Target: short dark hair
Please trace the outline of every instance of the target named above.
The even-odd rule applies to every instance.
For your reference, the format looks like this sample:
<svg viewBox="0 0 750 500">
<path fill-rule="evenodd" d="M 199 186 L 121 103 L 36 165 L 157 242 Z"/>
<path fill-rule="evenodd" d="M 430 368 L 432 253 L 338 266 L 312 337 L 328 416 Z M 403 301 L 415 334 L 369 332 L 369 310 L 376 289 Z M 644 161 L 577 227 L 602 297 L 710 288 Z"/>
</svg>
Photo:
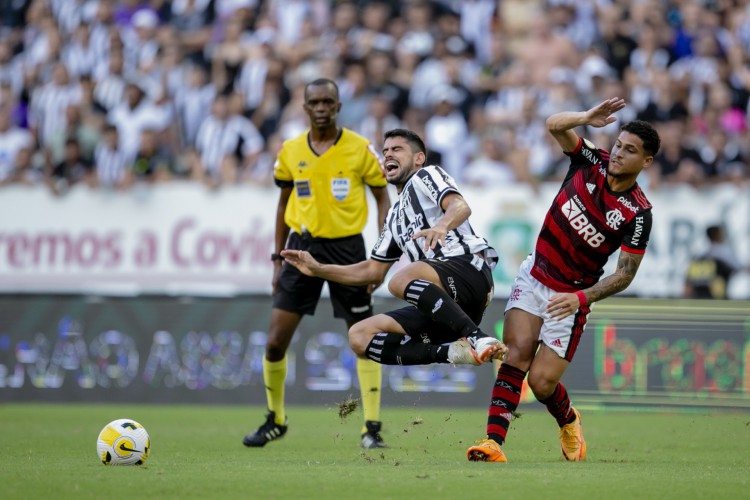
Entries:
<svg viewBox="0 0 750 500">
<path fill-rule="evenodd" d="M 722 240 L 723 232 L 723 227 L 720 225 L 712 225 L 706 228 L 706 234 L 708 238 L 711 242 L 717 242 Z"/>
<path fill-rule="evenodd" d="M 308 91 L 310 87 L 317 86 L 323 86 L 328 85 L 332 86 L 334 90 L 336 95 L 337 101 L 339 97 L 339 90 L 338 86 L 335 81 L 327 78 L 319 78 L 306 84 L 304 91 L 305 100 L 307 100 Z"/>
<path fill-rule="evenodd" d="M 394 137 L 399 137 L 404 138 L 409 145 L 413 152 L 418 152 L 427 153 L 425 144 L 418 134 L 410 130 L 397 128 L 387 131 L 384 135 L 384 139 L 388 139 Z"/>
<path fill-rule="evenodd" d="M 620 130 L 631 133 L 637 136 L 642 140 L 644 149 L 647 155 L 651 156 L 655 156 L 659 150 L 661 141 L 658 133 L 650 123 L 640 120 L 635 120 L 623 125 Z"/>
</svg>

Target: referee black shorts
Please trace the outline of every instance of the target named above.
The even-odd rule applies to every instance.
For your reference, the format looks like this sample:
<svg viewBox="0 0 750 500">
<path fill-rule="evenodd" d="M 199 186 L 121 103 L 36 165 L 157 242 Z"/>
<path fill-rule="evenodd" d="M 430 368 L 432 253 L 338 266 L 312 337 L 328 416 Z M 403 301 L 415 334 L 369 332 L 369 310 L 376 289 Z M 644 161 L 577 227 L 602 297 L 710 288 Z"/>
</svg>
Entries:
<svg viewBox="0 0 750 500">
<path fill-rule="evenodd" d="M 455 257 L 445 257 L 423 260 L 437 272 L 443 287 L 475 324 L 479 325 L 494 293 L 494 285 L 491 269 L 483 259 L 474 255 L 466 255 Z M 431 317 L 411 305 L 406 307 L 385 313 L 399 323 L 413 342 L 440 344 L 456 341 L 461 334 L 453 331 L 445 324 L 433 321 Z"/>
<path fill-rule="evenodd" d="M 290 264 L 284 263 L 280 272 L 276 293 L 273 297 L 273 307 L 302 315 L 314 315 L 325 279 L 306 276 Z M 287 249 L 306 250 L 320 263 L 345 265 L 357 263 L 367 259 L 364 240 L 361 234 L 336 239 L 314 238 L 307 234 L 292 232 L 287 242 Z M 332 281 L 328 281 L 334 316 L 351 322 L 355 322 L 372 316 L 372 299 L 366 288 L 343 285 Z"/>
</svg>

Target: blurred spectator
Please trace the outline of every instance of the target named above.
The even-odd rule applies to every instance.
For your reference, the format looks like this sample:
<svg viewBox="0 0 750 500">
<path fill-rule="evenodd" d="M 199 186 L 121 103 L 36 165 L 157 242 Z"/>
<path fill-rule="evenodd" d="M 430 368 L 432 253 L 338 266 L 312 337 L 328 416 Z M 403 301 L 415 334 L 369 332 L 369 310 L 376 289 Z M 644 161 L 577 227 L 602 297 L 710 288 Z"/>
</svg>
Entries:
<svg viewBox="0 0 750 500">
<path fill-rule="evenodd" d="M 706 103 L 702 113 L 695 117 L 694 127 L 699 134 L 703 136 L 707 135 L 711 130 L 720 130 L 734 137 L 739 137 L 747 132 L 747 119 L 744 112 L 733 105 L 729 88 L 724 82 L 716 82 L 708 87 L 705 99 Z"/>
<path fill-rule="evenodd" d="M 392 112 L 392 107 L 388 97 L 382 94 L 376 94 L 371 98 L 367 115 L 355 130 L 361 135 L 366 138 L 371 142 L 378 152 L 381 152 L 384 140 L 384 133 L 395 128 L 402 128 L 401 122 Z"/>
<path fill-rule="evenodd" d="M 490 62 L 493 57 L 492 50 L 493 26 L 494 14 L 498 3 L 493 0 L 470 0 L 458 2 L 459 6 L 460 32 L 464 39 L 472 43 L 476 52 L 478 61 L 483 64 Z"/>
<path fill-rule="evenodd" d="M 539 91 L 538 100 L 536 106 L 536 116 L 541 117 L 550 116 L 555 113 L 570 109 L 579 109 L 583 107 L 581 103 L 575 88 L 575 73 L 571 68 L 558 67 L 556 68 L 551 68 L 548 76 L 549 80 L 544 91 Z"/>
<path fill-rule="evenodd" d="M 68 106 L 78 104 L 81 99 L 81 88 L 79 83 L 70 81 L 67 68 L 61 63 L 57 63 L 54 67 L 51 82 L 36 89 L 32 92 L 29 119 L 29 124 L 39 143 L 43 147 L 47 147 L 53 139 L 55 135 L 60 133 L 68 125 L 65 110 Z"/>
<path fill-rule="evenodd" d="M 500 134 L 488 134 L 481 138 L 480 145 L 481 151 L 477 157 L 466 166 L 463 177 L 464 182 L 477 187 L 498 186 L 505 186 L 517 182 L 519 178 L 511 165 L 505 161 L 505 155 L 508 152 L 502 147 L 510 145 L 508 141 L 503 141 L 503 145 L 501 145 L 501 138 L 496 136 Z"/>
<path fill-rule="evenodd" d="M 390 19 L 393 14 L 393 8 L 388 2 L 382 1 L 368 1 L 362 6 L 361 15 L 361 26 L 352 42 L 354 45 L 353 51 L 356 58 L 363 58 L 374 52 L 389 52 L 393 50 L 395 43 L 394 38 L 391 34 L 387 32 L 387 26 Z"/>
<path fill-rule="evenodd" d="M 233 87 L 245 98 L 244 107 L 251 113 L 261 106 L 266 94 L 266 82 L 269 76 L 269 68 L 278 71 L 278 63 L 274 64 L 268 59 L 272 59 L 271 46 L 264 42 L 250 47 L 245 58 L 238 76 L 234 82 Z"/>
<path fill-rule="evenodd" d="M 188 71 L 186 85 L 176 89 L 174 100 L 175 115 L 179 125 L 181 144 L 185 147 L 194 147 L 199 128 L 208 115 L 216 93 L 214 86 L 208 81 L 206 69 L 199 65 L 192 65 Z"/>
<path fill-rule="evenodd" d="M 279 134 L 273 134 L 266 141 L 267 148 L 259 154 L 254 170 L 256 182 L 269 185 L 273 185 L 273 171 L 276 160 L 282 148 L 283 142 Z"/>
<path fill-rule="evenodd" d="M 253 123 L 258 129 L 264 139 L 268 139 L 273 135 L 279 133 L 280 122 L 283 106 L 289 99 L 289 92 L 284 83 L 283 70 L 283 66 L 277 61 L 269 61 L 268 69 L 263 83 L 262 98 L 254 108 L 247 108 L 247 97 L 245 98 L 246 108 L 246 115 L 249 115 Z"/>
<path fill-rule="evenodd" d="M 21 148 L 17 153 L 15 160 L 15 167 L 8 177 L 0 181 L 0 185 L 14 184 L 28 186 L 34 186 L 43 184 L 44 180 L 44 172 L 39 168 L 35 167 L 32 161 L 32 148 Z"/>
<path fill-rule="evenodd" d="M 141 131 L 147 128 L 163 132 L 170 124 L 171 114 L 163 107 L 155 105 L 147 95 L 147 88 L 144 82 L 134 77 L 126 86 L 125 102 L 123 102 L 110 111 L 107 116 L 108 121 L 118 129 L 119 135 L 119 145 L 126 154 L 134 156 L 138 150 Z"/>
<path fill-rule="evenodd" d="M 518 61 L 509 67 L 497 85 L 497 91 L 489 96 L 485 104 L 485 112 L 489 121 L 494 124 L 513 124 L 523 108 L 525 101 L 533 96 L 535 90 L 524 83 L 529 81 L 530 75 L 528 66 L 522 62 Z"/>
<path fill-rule="evenodd" d="M 340 1 L 333 8 L 329 25 L 323 31 L 320 38 L 320 47 L 326 47 L 336 58 L 357 60 L 365 50 L 360 44 L 361 31 L 358 27 L 358 14 L 356 6 L 350 1 Z M 314 27 L 308 22 L 303 22 L 300 32 L 295 35 L 296 45 L 307 46 L 307 41 L 304 32 L 309 31 Z"/>
<path fill-rule="evenodd" d="M 171 42 L 163 43 L 160 51 L 157 55 L 157 62 L 149 75 L 149 79 L 152 83 L 153 89 L 152 97 L 160 104 L 168 103 L 170 99 L 174 99 L 175 95 L 185 86 L 189 78 L 189 72 L 190 64 L 186 62 L 181 48 L 177 43 Z"/>
<path fill-rule="evenodd" d="M 126 67 L 131 68 L 142 73 L 146 74 L 150 73 L 156 61 L 160 46 L 160 44 L 156 37 L 159 23 L 159 19 L 156 13 L 149 8 L 141 8 L 134 13 L 130 20 L 130 26 L 122 31 L 122 38 L 125 49 L 124 53 L 126 61 Z"/>
<path fill-rule="evenodd" d="M 227 20 L 225 27 L 223 40 L 215 47 L 212 56 L 212 80 L 216 86 L 218 91 L 224 93 L 230 93 L 234 88 L 235 82 L 239 76 L 243 65 L 249 54 L 248 40 L 243 35 L 244 26 L 243 21 L 239 18 L 232 18 Z"/>
<path fill-rule="evenodd" d="M 96 54 L 97 66 L 94 70 L 94 77 L 102 73 L 106 72 L 111 54 L 118 52 L 122 55 L 120 48 L 122 44 L 114 19 L 114 6 L 112 2 L 100 1 L 88 3 L 93 7 L 92 17 L 88 23 L 90 34 L 90 43 Z M 116 43 L 111 43 L 114 38 Z"/>
<path fill-rule="evenodd" d="M 391 104 L 391 110 L 398 119 L 402 117 L 408 105 L 408 91 L 392 80 L 393 72 L 395 61 L 386 51 L 376 50 L 369 53 L 365 60 L 366 76 L 367 84 L 370 91 L 373 95 L 377 94 L 388 100 Z"/>
<path fill-rule="evenodd" d="M 105 188 L 114 189 L 123 189 L 129 186 L 131 179 L 131 167 L 133 163 L 133 157 L 126 154 L 119 146 L 119 140 L 117 128 L 112 125 L 105 125 L 103 132 L 102 139 L 96 147 L 94 154 L 95 185 Z"/>
<path fill-rule="evenodd" d="M 623 78 L 626 70 L 634 58 L 641 58 L 641 55 L 635 56 L 635 52 L 638 48 L 639 43 L 647 43 L 644 34 L 650 30 L 653 39 L 653 30 L 648 26 L 642 26 L 640 41 L 636 42 L 628 31 L 628 23 L 622 21 L 627 15 L 625 8 L 619 5 L 612 4 L 606 6 L 602 6 L 599 15 L 600 40 L 594 45 L 600 47 L 599 51 L 611 67 L 616 71 L 618 78 Z M 663 52 L 668 58 L 668 53 Z M 650 44 L 649 48 L 654 47 Z"/>
<path fill-rule="evenodd" d="M 638 32 L 637 46 L 630 52 L 629 59 L 629 66 L 636 74 L 643 75 L 648 77 L 651 71 L 666 69 L 670 61 L 670 55 L 668 50 L 661 46 L 656 29 L 652 24 L 644 24 Z"/>
<path fill-rule="evenodd" d="M 63 40 L 46 2 L 37 1 L 32 3 L 27 16 L 29 22 L 25 25 L 23 34 L 24 54 L 24 77 L 29 81 L 47 81 L 55 66 L 60 60 L 60 52 L 62 48 Z"/>
<path fill-rule="evenodd" d="M 527 84 L 538 86 L 543 86 L 547 80 L 547 69 L 559 66 L 578 68 L 577 59 L 578 51 L 572 41 L 562 34 L 554 30 L 547 16 L 539 16 L 534 19 L 530 32 L 527 37 L 522 43 L 518 52 L 518 58 L 529 69 Z"/>
<path fill-rule="evenodd" d="M 169 180 L 172 176 L 174 169 L 173 162 L 164 145 L 160 143 L 158 130 L 146 128 L 141 131 L 139 144 L 139 148 L 132 163 L 132 168 L 131 173 L 133 181 L 158 182 Z"/>
<path fill-rule="evenodd" d="M 654 159 L 654 168 L 650 169 L 653 176 L 651 184 L 657 186 L 661 183 L 684 183 L 696 185 L 701 185 L 705 178 L 705 174 L 700 156 L 696 150 L 687 143 L 685 134 L 686 128 L 684 123 L 678 119 L 660 124 L 657 129 L 661 138 L 661 147 Z"/>
<path fill-rule="evenodd" d="M 589 107 L 594 105 L 602 100 L 602 94 L 606 93 L 601 88 L 609 81 L 615 80 L 616 76 L 615 71 L 602 57 L 594 53 L 585 56 L 578 69 L 576 79 L 576 84 L 579 94 L 583 97 L 584 107 Z"/>
<path fill-rule="evenodd" d="M 493 34 L 490 42 L 489 59 L 487 63 L 480 67 L 477 77 L 477 88 L 481 93 L 481 99 L 484 103 L 490 95 L 500 90 L 505 84 L 504 76 L 515 60 L 510 53 L 505 35 L 499 32 Z"/>
<path fill-rule="evenodd" d="M 300 84 L 293 87 L 289 101 L 282 111 L 280 116 L 279 125 L 279 134 L 283 141 L 291 138 L 304 132 L 308 127 L 308 120 L 303 108 L 304 100 L 304 85 Z"/>
<path fill-rule="evenodd" d="M 433 18 L 432 4 L 424 0 L 416 0 L 407 2 L 403 5 L 404 17 L 406 21 L 406 31 L 397 43 L 396 51 L 414 54 L 421 58 L 427 57 L 432 53 L 435 40 L 432 31 L 431 23 Z"/>
<path fill-rule="evenodd" d="M 250 177 L 256 161 L 263 147 L 263 140 L 256 128 L 248 119 L 237 113 L 236 104 L 234 109 L 230 109 L 231 104 L 228 97 L 220 94 L 215 97 L 211 110 L 211 114 L 206 118 L 199 128 L 196 140 L 196 148 L 200 156 L 200 161 L 195 176 L 212 186 L 216 187 L 222 184 L 234 183 L 240 180 L 241 170 Z M 232 98 L 241 104 L 242 100 L 236 96 Z"/>
<path fill-rule="evenodd" d="M 64 63 L 73 77 L 79 77 L 85 75 L 89 76 L 93 74 L 98 62 L 97 51 L 91 42 L 89 26 L 84 23 L 76 27 L 70 42 L 63 47 L 61 58 Z"/>
<path fill-rule="evenodd" d="M 276 25 L 279 29 L 280 40 L 285 44 L 293 45 L 300 41 L 300 35 L 303 31 L 302 27 L 306 19 L 308 19 L 312 12 L 310 2 L 302 0 L 276 0 L 271 3 L 271 13 Z"/>
<path fill-rule="evenodd" d="M 33 138 L 28 130 L 17 127 L 12 124 L 10 107 L 9 103 L 4 104 L 0 102 L 0 183 L 3 183 L 15 174 L 17 163 L 17 157 L 22 150 L 30 152 L 33 145 Z"/>
<path fill-rule="evenodd" d="M 101 133 L 99 128 L 83 120 L 82 115 L 81 107 L 77 105 L 70 105 L 64 110 L 65 123 L 65 127 L 55 132 L 49 140 L 47 144 L 46 152 L 49 156 L 49 161 L 54 165 L 59 163 L 64 159 L 66 146 L 68 139 L 75 139 L 80 146 L 82 158 L 90 163 L 93 159 L 94 150 L 100 138 Z"/>
<path fill-rule="evenodd" d="M 114 19 L 119 26 L 127 26 L 131 24 L 131 20 L 135 13 L 144 8 L 148 8 L 148 1 L 144 0 L 121 0 L 116 3 L 116 7 L 114 11 Z"/>
<path fill-rule="evenodd" d="M 632 88 L 634 93 L 641 92 L 644 99 L 639 99 L 641 106 L 638 118 L 654 123 L 676 120 L 685 122 L 689 115 L 687 108 L 684 104 L 684 99 L 687 94 L 685 87 L 677 85 L 672 81 L 667 70 L 653 70 L 651 74 L 650 82 L 646 84 L 636 83 Z"/>
<path fill-rule="evenodd" d="M 213 0 L 175 0 L 171 2 L 170 24 L 175 33 L 176 40 L 183 48 L 188 59 L 195 64 L 205 64 L 203 50 L 209 43 L 211 36 L 211 26 L 215 18 L 215 11 L 212 7 Z"/>
<path fill-rule="evenodd" d="M 227 20 L 231 18 L 240 19 L 243 23 L 246 22 L 254 10 L 258 7 L 260 0 L 214 0 L 215 11 L 216 15 L 219 20 Z"/>
<path fill-rule="evenodd" d="M 0 2 L 0 26 L 3 29 L 17 29 L 23 26 L 26 14 L 26 12 L 31 4 L 31 0 L 21 0 L 19 1 L 6 1 Z"/>
<path fill-rule="evenodd" d="M 191 170 L 200 179 L 204 168 L 192 146 L 218 92 L 233 96 L 237 128 L 260 131 L 261 141 L 243 139 L 239 150 L 227 156 L 227 179 L 269 183 L 267 164 L 277 141 L 301 134 L 308 124 L 301 110 L 300 85 L 319 77 L 330 77 L 341 84 L 346 124 L 375 135 L 397 121 L 414 130 L 429 129 L 434 160 L 451 169 L 464 169 L 469 158 L 490 158 L 482 149 L 483 138 L 498 131 L 515 139 L 501 148 L 506 163 L 526 171 L 516 181 L 536 183 L 558 176 L 559 156 L 539 127 L 540 119 L 562 109 L 585 107 L 615 92 L 630 104 L 617 118 L 621 122 L 637 116 L 667 129 L 671 145 L 648 173 L 650 190 L 663 183 L 688 183 L 699 188 L 721 181 L 749 185 L 750 131 L 750 13 L 745 2 L 696 2 L 533 0 L 374 0 L 116 0 L 17 0 L 0 2 L 0 106 L 9 106 L 13 124 L 32 133 L 31 159 L 40 167 L 45 154 L 54 154 L 53 166 L 61 162 L 67 138 L 76 137 L 85 160 L 89 159 L 91 139 L 102 135 L 105 122 L 118 127 L 118 151 L 135 156 L 144 130 L 154 130 L 173 171 Z M 610 142 L 618 124 L 588 132 L 592 140 Z M 446 88 L 453 88 L 451 100 L 439 104 L 434 96 Z M 249 143 L 260 144 L 258 152 L 242 153 Z"/>
<path fill-rule="evenodd" d="M 698 152 L 705 167 L 706 174 L 710 181 L 717 182 L 725 181 L 736 183 L 749 177 L 748 167 L 750 163 L 746 153 L 743 149 L 742 144 L 737 138 L 732 137 L 726 132 L 720 129 L 714 129 L 709 132 L 706 142 L 700 147 Z"/>
<path fill-rule="evenodd" d="M 0 38 L 0 84 L 8 84 L 16 97 L 20 94 L 23 87 L 23 71 L 21 58 L 14 55 L 12 46 L 10 40 Z"/>
<path fill-rule="evenodd" d="M 466 121 L 457 107 L 460 103 L 461 97 L 460 91 L 450 86 L 445 85 L 435 88 L 430 96 L 430 101 L 433 106 L 433 114 L 425 124 L 425 142 L 428 149 L 428 157 L 427 164 L 433 163 L 441 165 L 457 182 L 462 182 L 464 169 L 468 158 L 466 147 L 468 136 L 468 129 Z"/>
<path fill-rule="evenodd" d="M 738 259 L 727 241 L 724 227 L 717 225 L 706 228 L 706 234 L 709 244 L 708 249 L 690 262 L 686 275 L 685 296 L 691 298 L 726 299 L 729 285 L 733 275 L 747 268 Z"/>
<path fill-rule="evenodd" d="M 100 71 L 94 89 L 94 101 L 106 114 L 122 101 L 125 92 L 126 82 L 124 71 L 124 59 L 121 51 L 117 50 L 109 53 L 108 69 Z"/>
<path fill-rule="evenodd" d="M 340 124 L 346 128 L 355 129 L 363 122 L 367 115 L 370 102 L 372 96 L 368 89 L 366 72 L 364 64 L 360 61 L 353 61 L 347 65 L 345 72 L 344 79 L 338 82 L 340 93 L 340 100 L 342 104 L 342 108 L 339 112 L 338 119 Z"/>
<path fill-rule="evenodd" d="M 257 161 L 264 147 L 264 140 L 254 123 L 244 116 L 244 100 L 240 93 L 234 92 L 228 96 L 227 104 L 231 122 L 239 137 L 235 152 L 235 156 L 238 162 L 236 168 L 238 181 L 261 181 L 263 173 L 268 173 L 268 171 L 261 172 L 257 170 Z"/>
<path fill-rule="evenodd" d="M 87 183 L 92 181 L 92 171 L 91 164 L 85 161 L 81 153 L 80 145 L 76 139 L 71 138 L 66 141 L 63 160 L 55 165 L 52 169 L 49 176 L 49 185 L 53 192 L 58 195 L 65 194 L 73 186 L 80 183 Z"/>
</svg>

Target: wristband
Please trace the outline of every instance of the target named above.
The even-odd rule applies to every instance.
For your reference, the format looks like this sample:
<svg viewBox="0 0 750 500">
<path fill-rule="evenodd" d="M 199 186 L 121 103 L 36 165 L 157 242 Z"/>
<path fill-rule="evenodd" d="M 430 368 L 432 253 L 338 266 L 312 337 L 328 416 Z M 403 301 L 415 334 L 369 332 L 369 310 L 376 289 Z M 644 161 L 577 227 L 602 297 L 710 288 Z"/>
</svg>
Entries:
<svg viewBox="0 0 750 500">
<path fill-rule="evenodd" d="M 575 292 L 575 293 L 579 300 L 579 306 L 583 306 L 587 305 L 587 300 L 585 295 L 583 291 L 579 290 Z"/>
<path fill-rule="evenodd" d="M 272 253 L 271 256 L 271 261 L 283 261 L 284 259 L 284 257 L 277 253 Z"/>
</svg>

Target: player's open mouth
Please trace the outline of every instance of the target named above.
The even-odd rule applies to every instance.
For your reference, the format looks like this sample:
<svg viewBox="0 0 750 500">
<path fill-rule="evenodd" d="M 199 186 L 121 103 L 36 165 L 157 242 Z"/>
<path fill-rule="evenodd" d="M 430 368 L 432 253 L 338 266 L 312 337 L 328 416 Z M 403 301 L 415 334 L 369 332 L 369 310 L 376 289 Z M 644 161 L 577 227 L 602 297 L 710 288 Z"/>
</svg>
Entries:
<svg viewBox="0 0 750 500">
<path fill-rule="evenodd" d="M 399 169 L 399 164 L 395 161 L 387 161 L 384 166 L 385 166 L 386 172 L 391 172 Z"/>
</svg>

